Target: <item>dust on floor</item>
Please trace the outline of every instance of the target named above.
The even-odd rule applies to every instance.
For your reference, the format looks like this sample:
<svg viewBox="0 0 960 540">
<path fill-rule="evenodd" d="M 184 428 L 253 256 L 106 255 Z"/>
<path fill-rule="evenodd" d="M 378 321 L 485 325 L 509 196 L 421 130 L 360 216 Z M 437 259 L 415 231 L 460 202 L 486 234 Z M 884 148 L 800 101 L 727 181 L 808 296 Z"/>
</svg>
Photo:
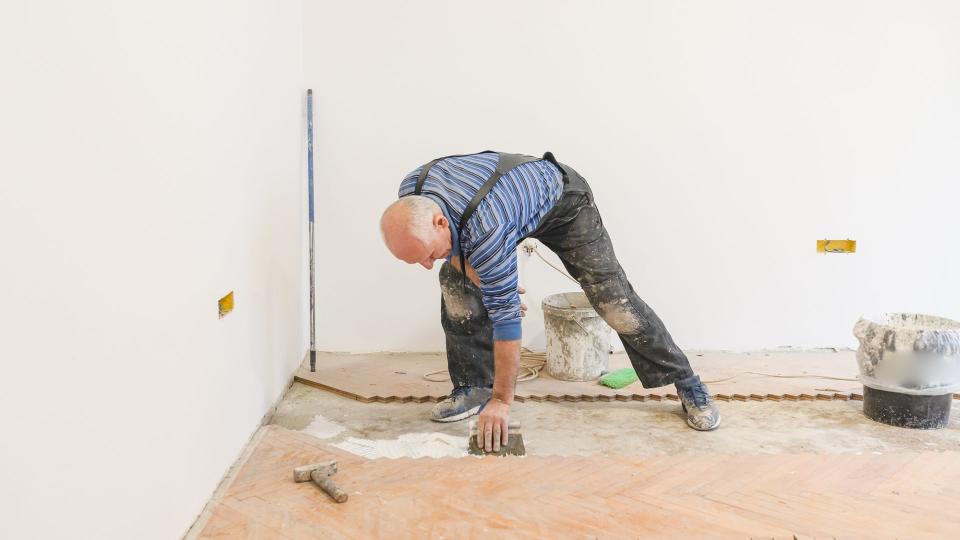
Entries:
<svg viewBox="0 0 960 540">
<path fill-rule="evenodd" d="M 512 415 L 522 422 L 524 440 L 529 456 L 613 455 L 646 456 L 682 453 L 894 453 L 899 452 L 960 450 L 960 408 L 955 400 L 950 424 L 945 429 L 928 431 L 899 428 L 877 423 L 863 417 L 861 401 L 815 401 L 807 402 L 720 402 L 724 422 L 717 432 L 698 433 L 685 426 L 678 402 L 516 403 Z M 464 455 L 468 422 L 436 423 L 428 419 L 432 403 L 363 403 L 295 382 L 279 405 L 271 422 L 290 429 L 301 430 L 345 450 L 367 457 L 455 457 Z"/>
</svg>

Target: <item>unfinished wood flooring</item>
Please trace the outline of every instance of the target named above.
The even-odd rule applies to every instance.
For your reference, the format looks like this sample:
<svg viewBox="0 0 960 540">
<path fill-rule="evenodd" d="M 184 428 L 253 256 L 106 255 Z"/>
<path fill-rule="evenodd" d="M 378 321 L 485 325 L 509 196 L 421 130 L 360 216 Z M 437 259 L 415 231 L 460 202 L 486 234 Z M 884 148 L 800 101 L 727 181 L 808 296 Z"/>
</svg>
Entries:
<svg viewBox="0 0 960 540">
<path fill-rule="evenodd" d="M 688 352 L 693 367 L 720 401 L 797 401 L 862 399 L 854 352 L 774 352 L 764 353 Z M 351 354 L 321 353 L 317 357 L 317 371 L 311 373 L 306 358 L 295 376 L 298 381 L 365 402 L 432 402 L 442 400 L 451 388 L 450 382 L 429 382 L 422 377 L 426 373 L 447 368 L 445 355 L 436 353 L 393 353 Z M 677 400 L 673 385 L 645 390 L 638 382 L 619 390 L 610 389 L 593 382 L 572 382 L 556 380 L 542 371 L 537 379 L 517 384 L 517 401 L 614 401 Z M 611 355 L 610 370 L 630 366 L 625 353 Z"/>
<path fill-rule="evenodd" d="M 268 425 L 255 437 L 255 446 L 220 500 L 212 502 L 199 538 L 467 539 L 656 538 L 951 538 L 960 537 L 960 455 L 953 453 L 865 455 L 674 455 L 651 458 L 558 457 L 368 460 L 338 451 L 305 434 Z M 293 483 L 293 467 L 333 458 L 341 463 L 335 479 L 351 496 L 346 504 L 336 504 L 313 485 Z"/>
</svg>

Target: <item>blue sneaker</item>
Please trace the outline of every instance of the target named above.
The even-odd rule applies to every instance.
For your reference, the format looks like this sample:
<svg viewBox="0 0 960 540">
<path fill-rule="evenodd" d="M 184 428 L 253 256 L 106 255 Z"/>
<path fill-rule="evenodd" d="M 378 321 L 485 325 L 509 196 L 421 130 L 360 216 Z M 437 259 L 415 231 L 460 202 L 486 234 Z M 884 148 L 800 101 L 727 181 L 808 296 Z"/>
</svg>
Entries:
<svg viewBox="0 0 960 540">
<path fill-rule="evenodd" d="M 463 386 L 454 388 L 449 396 L 434 407 L 431 413 L 431 420 L 438 422 L 454 422 L 468 418 L 479 413 L 492 396 L 492 389 L 483 387 Z"/>
<path fill-rule="evenodd" d="M 687 424 L 692 428 L 699 431 L 710 431 L 718 428 L 721 422 L 720 412 L 709 392 L 707 386 L 701 382 L 698 376 L 694 375 L 675 384 L 686 418 Z"/>
</svg>

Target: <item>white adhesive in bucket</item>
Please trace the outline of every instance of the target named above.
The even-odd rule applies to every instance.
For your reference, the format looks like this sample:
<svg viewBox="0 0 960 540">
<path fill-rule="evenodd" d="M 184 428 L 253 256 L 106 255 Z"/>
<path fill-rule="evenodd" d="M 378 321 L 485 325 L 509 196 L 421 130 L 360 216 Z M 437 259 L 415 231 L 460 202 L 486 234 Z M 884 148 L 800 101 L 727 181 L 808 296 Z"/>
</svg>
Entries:
<svg viewBox="0 0 960 540">
<path fill-rule="evenodd" d="M 556 294 L 546 297 L 542 303 L 544 317 L 546 340 L 546 370 L 549 375 L 558 379 L 572 381 L 586 381 L 598 379 L 608 368 L 609 361 L 611 329 L 603 319 L 598 315 L 582 292 Z"/>
</svg>

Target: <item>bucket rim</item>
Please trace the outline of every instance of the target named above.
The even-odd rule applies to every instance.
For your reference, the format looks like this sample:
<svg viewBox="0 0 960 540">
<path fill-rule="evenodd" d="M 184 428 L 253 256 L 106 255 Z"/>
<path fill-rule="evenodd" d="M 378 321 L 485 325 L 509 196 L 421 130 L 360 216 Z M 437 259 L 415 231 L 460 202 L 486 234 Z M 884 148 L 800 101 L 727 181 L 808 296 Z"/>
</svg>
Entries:
<svg viewBox="0 0 960 540">
<path fill-rule="evenodd" d="M 550 294 L 542 299 L 541 306 L 544 311 L 552 314 L 561 315 L 570 315 L 574 314 L 581 315 L 599 316 L 587 298 L 585 293 L 580 291 Z M 566 306 L 562 305 L 556 305 L 562 303 L 567 304 Z"/>
<path fill-rule="evenodd" d="M 935 315 L 909 312 L 881 312 L 861 315 L 858 323 L 881 327 L 895 331 L 902 330 L 937 331 L 960 334 L 960 321 Z"/>
</svg>

